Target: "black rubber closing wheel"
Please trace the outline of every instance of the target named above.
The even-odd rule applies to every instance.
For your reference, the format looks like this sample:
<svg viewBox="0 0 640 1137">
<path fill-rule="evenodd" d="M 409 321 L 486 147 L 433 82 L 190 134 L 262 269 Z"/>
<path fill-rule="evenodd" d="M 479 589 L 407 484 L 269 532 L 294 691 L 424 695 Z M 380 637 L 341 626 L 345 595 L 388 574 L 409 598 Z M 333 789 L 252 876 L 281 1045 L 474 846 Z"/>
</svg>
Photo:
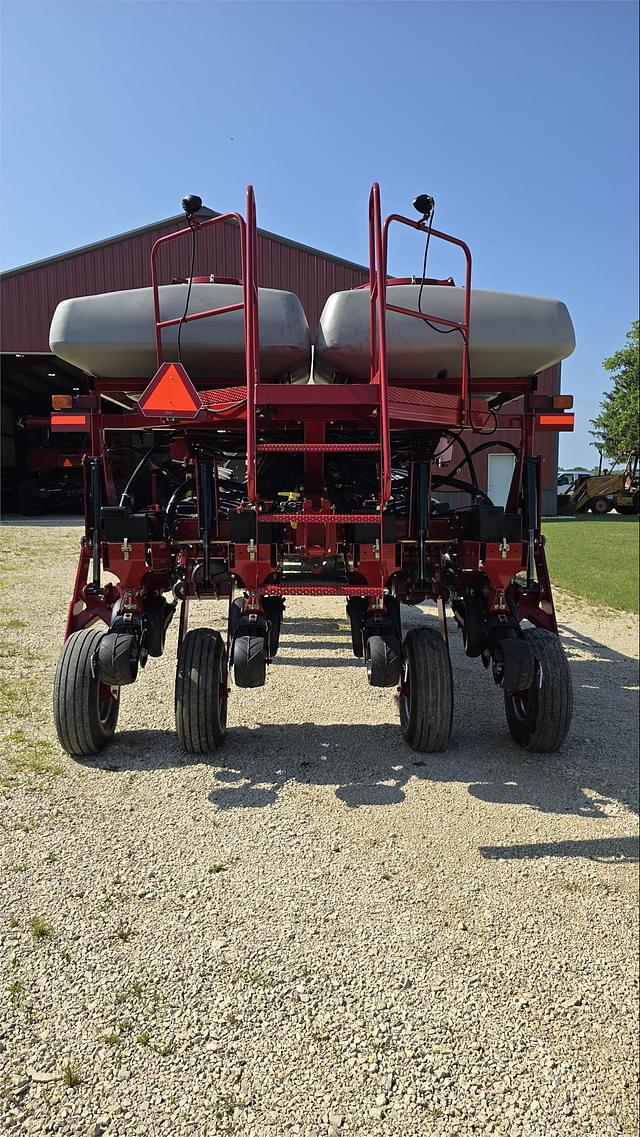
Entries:
<svg viewBox="0 0 640 1137">
<path fill-rule="evenodd" d="M 111 632 L 102 636 L 98 647 L 97 660 L 100 679 L 103 683 L 114 686 L 123 686 L 134 682 L 138 672 L 138 642 L 135 636 L 128 633 L 116 632 Z"/>
<path fill-rule="evenodd" d="M 419 627 L 411 629 L 407 634 L 404 641 L 405 660 L 400 691 L 400 722 L 403 736 L 412 749 L 422 752 L 438 752 L 447 748 L 451 730 L 453 711 L 453 688 L 451 667 L 447 643 L 436 629 Z"/>
<path fill-rule="evenodd" d="M 364 637 L 363 633 L 368 604 L 367 599 L 360 597 L 350 597 L 347 603 L 347 614 L 350 621 L 350 625 L 353 655 L 357 658 L 362 658 L 364 655 Z"/>
<path fill-rule="evenodd" d="M 564 650 L 558 637 L 552 633 L 542 629 L 533 628 L 524 630 L 524 637 L 531 647 L 536 662 L 534 682 L 528 690 L 504 694 L 506 716 L 510 732 L 515 741 L 529 751 L 548 753 L 558 750 L 565 738 L 571 722 L 573 703 L 572 681 Z"/>
<path fill-rule="evenodd" d="M 236 627 L 243 613 L 245 601 L 244 597 L 236 597 L 230 604 L 228 618 L 228 642 L 231 643 L 235 634 Z"/>
<path fill-rule="evenodd" d="M 502 669 L 502 686 L 504 691 L 511 693 L 520 692 L 529 688 L 534 681 L 535 673 L 535 661 L 530 643 L 527 638 L 515 638 L 501 641 L 496 650 L 496 656 L 500 658 Z"/>
<path fill-rule="evenodd" d="M 402 663 L 400 643 L 395 635 L 384 636 L 372 635 L 368 637 L 365 651 L 366 657 L 367 676 L 369 684 L 376 687 L 393 687 L 399 685 Z"/>
<path fill-rule="evenodd" d="M 606 496 L 597 496 L 589 501 L 589 510 L 596 515 L 604 515 L 611 511 L 613 504 Z"/>
<path fill-rule="evenodd" d="M 153 657 L 161 657 L 164 650 L 167 629 L 174 613 L 175 605 L 170 605 L 162 595 L 150 596 L 145 602 L 145 634 L 144 645 L 149 655 Z"/>
<path fill-rule="evenodd" d="M 266 665 L 265 642 L 262 636 L 239 635 L 235 638 L 233 646 L 233 668 L 235 686 L 243 688 L 256 688 L 264 685 L 266 678 Z"/>
<path fill-rule="evenodd" d="M 284 607 L 284 599 L 280 597 L 263 597 L 263 607 L 270 624 L 269 635 L 270 658 L 275 658 L 278 651 L 279 643 Z"/>
<path fill-rule="evenodd" d="M 92 661 L 104 633 L 96 628 L 87 628 L 73 633 L 66 641 L 58 661 L 54 683 L 53 704 L 54 721 L 60 745 L 71 755 L 78 757 L 89 756 L 100 752 L 113 735 L 116 727 L 119 709 L 119 691 L 100 682 L 93 674 Z"/>
<path fill-rule="evenodd" d="M 227 684 L 224 641 L 218 632 L 207 628 L 199 628 L 188 632 L 183 641 L 177 665 L 175 685 L 175 707 L 176 729 L 180 743 L 189 753 L 204 753 L 214 750 L 225 738 L 227 713 Z"/>
<path fill-rule="evenodd" d="M 464 603 L 463 647 L 466 655 L 473 658 L 477 658 L 488 645 L 488 635 L 486 621 L 486 609 L 481 596 L 468 596 Z"/>
</svg>

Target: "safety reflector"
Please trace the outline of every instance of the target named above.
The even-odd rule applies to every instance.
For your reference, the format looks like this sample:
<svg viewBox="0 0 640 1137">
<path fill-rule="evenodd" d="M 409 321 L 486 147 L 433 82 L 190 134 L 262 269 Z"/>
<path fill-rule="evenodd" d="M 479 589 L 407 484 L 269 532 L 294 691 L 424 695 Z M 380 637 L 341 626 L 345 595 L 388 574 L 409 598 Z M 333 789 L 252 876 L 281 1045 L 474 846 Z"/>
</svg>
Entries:
<svg viewBox="0 0 640 1137">
<path fill-rule="evenodd" d="M 573 431 L 575 418 L 574 414 L 540 414 L 539 419 L 539 426 L 541 430 L 554 431 Z"/>
<path fill-rule="evenodd" d="M 55 394 L 51 396 L 51 400 L 52 410 L 57 411 L 71 409 L 73 406 L 73 396 L 70 394 Z"/>
<path fill-rule="evenodd" d="M 159 369 L 141 396 L 139 402 L 140 410 L 149 417 L 195 418 L 202 406 L 199 395 L 191 382 L 185 369 L 180 363 L 164 363 Z"/>
<path fill-rule="evenodd" d="M 73 467 L 73 463 L 70 458 L 66 457 L 65 457 L 62 463 L 63 468 L 71 468 Z"/>
<path fill-rule="evenodd" d="M 89 429 L 89 414 L 75 414 L 53 413 L 50 420 L 52 432 L 87 432 Z"/>
</svg>

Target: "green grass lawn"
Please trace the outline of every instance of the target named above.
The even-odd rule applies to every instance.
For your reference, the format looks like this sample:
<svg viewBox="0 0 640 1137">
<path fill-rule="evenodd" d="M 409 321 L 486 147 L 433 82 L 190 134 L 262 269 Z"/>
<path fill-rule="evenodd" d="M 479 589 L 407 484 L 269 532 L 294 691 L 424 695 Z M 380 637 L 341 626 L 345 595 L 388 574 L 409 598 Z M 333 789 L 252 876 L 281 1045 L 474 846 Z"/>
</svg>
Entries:
<svg viewBox="0 0 640 1137">
<path fill-rule="evenodd" d="M 546 550 L 552 584 L 600 605 L 638 613 L 639 545 L 639 523 L 636 517 L 625 518 L 616 516 L 595 517 L 591 516 L 572 519 L 549 519 L 543 522 L 543 532 L 546 538 Z"/>
</svg>

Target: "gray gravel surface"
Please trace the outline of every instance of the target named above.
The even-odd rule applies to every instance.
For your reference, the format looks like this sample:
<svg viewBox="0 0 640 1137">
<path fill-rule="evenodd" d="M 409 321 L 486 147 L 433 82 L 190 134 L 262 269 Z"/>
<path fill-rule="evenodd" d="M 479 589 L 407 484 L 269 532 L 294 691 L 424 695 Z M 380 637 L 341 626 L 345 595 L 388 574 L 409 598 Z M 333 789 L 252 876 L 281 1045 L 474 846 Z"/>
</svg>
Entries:
<svg viewBox="0 0 640 1137">
<path fill-rule="evenodd" d="M 0 876 L 2 1132 L 105 1137 L 230 1134 L 317 1137 L 481 1137 L 607 1137 L 636 1133 L 637 823 L 637 629 L 633 617 L 590 609 L 563 595 L 558 608 L 577 693 L 574 727 L 560 756 L 525 755 L 508 736 L 500 694 L 477 661 L 466 660 L 452 628 L 456 708 L 451 750 L 445 755 L 415 755 L 400 738 L 393 692 L 368 688 L 363 666 L 350 655 L 343 601 L 289 600 L 280 655 L 262 691 L 232 691 L 228 741 L 215 755 L 199 760 L 180 753 L 173 729 L 174 628 L 164 659 L 151 660 L 140 682 L 124 692 L 118 738 L 99 758 L 76 764 L 58 750 L 50 720 L 50 691 L 77 549 L 78 527 L 23 525 L 4 529 L 1 666 L 3 725 L 2 872 Z M 222 607 L 202 605 L 198 622 L 221 626 Z M 408 614 L 408 623 L 432 618 L 421 611 Z"/>
</svg>

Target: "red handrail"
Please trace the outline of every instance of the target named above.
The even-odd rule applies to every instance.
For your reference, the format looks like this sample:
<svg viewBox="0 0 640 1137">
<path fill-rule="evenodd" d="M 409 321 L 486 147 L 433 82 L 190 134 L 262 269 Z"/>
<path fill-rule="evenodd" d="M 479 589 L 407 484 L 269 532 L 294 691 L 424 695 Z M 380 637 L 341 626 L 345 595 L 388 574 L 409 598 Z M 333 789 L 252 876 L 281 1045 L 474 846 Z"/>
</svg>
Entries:
<svg viewBox="0 0 640 1137">
<path fill-rule="evenodd" d="M 157 264 L 157 258 L 160 247 L 170 242 L 184 237 L 192 233 L 192 227 L 188 227 L 165 235 L 157 239 L 151 250 L 151 279 L 153 295 L 155 326 L 156 359 L 158 368 L 163 363 L 162 352 L 162 327 L 174 326 L 182 322 L 186 322 L 242 308 L 243 304 L 227 306 L 223 309 L 217 308 L 190 314 L 183 318 L 179 317 L 165 321 L 161 321 Z M 235 212 L 221 215 L 196 223 L 196 229 L 200 229 L 232 220 L 237 223 L 240 231 L 242 270 L 245 276 L 245 261 L 246 227 L 244 218 Z"/>
<path fill-rule="evenodd" d="M 157 266 L 157 257 L 160 248 L 167 243 L 184 237 L 193 232 L 191 226 L 163 236 L 156 240 L 151 251 L 151 273 L 155 326 L 156 359 L 158 368 L 163 364 L 162 328 L 239 310 L 243 310 L 247 415 L 247 494 L 249 501 L 256 503 L 256 441 L 255 418 L 255 385 L 258 379 L 259 339 L 256 245 L 256 214 L 253 187 L 248 185 L 246 195 L 247 218 L 235 212 L 216 216 L 194 224 L 198 230 L 210 226 L 232 221 L 238 224 L 240 243 L 243 302 L 189 314 L 166 320 L 161 320 Z"/>
<path fill-rule="evenodd" d="M 380 191 L 378 183 L 373 183 L 369 204 L 370 234 L 370 282 L 371 286 L 370 315 L 371 322 L 370 333 L 371 368 L 370 380 L 377 378 L 379 386 L 379 425 L 382 455 L 381 470 L 381 505 L 382 509 L 391 496 L 391 465 L 388 396 L 388 379 L 386 337 L 386 257 L 384 251 L 380 201 Z"/>
<path fill-rule="evenodd" d="M 464 253 L 466 262 L 464 309 L 464 317 L 462 321 L 451 321 L 439 316 L 421 312 L 386 303 L 385 309 L 416 318 L 425 320 L 451 328 L 456 328 L 461 332 L 463 340 L 461 351 L 461 424 L 469 423 L 470 407 L 469 345 L 472 259 L 470 250 L 466 243 L 459 239 L 443 232 L 432 228 L 431 236 L 461 248 Z M 397 214 L 391 214 L 385 219 L 382 235 L 382 263 L 379 268 L 386 276 L 388 249 L 388 236 L 390 225 L 395 222 L 425 233 L 429 230 L 428 222 L 423 219 L 416 221 Z"/>
<path fill-rule="evenodd" d="M 246 239 L 246 251 L 247 269 L 243 276 L 245 292 L 245 341 L 247 396 L 247 495 L 250 502 L 257 504 L 256 463 L 256 434 L 255 387 L 258 381 L 259 345 L 259 324 L 257 274 L 257 236 L 255 198 L 253 187 L 249 185 L 246 192 L 246 212 L 247 216 Z"/>
</svg>

